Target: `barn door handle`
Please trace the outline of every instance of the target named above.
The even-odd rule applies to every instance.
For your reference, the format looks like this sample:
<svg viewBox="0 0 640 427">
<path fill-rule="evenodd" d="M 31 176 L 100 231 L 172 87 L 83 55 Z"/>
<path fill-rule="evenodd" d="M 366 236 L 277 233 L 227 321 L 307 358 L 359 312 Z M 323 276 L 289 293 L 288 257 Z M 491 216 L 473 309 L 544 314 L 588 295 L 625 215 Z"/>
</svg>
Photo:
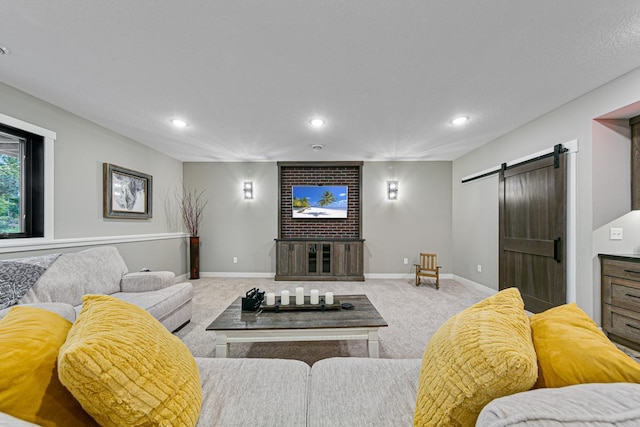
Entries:
<svg viewBox="0 0 640 427">
<path fill-rule="evenodd" d="M 561 261 L 561 237 L 558 237 L 554 239 L 554 253 L 553 258 L 556 262 L 560 263 Z"/>
</svg>

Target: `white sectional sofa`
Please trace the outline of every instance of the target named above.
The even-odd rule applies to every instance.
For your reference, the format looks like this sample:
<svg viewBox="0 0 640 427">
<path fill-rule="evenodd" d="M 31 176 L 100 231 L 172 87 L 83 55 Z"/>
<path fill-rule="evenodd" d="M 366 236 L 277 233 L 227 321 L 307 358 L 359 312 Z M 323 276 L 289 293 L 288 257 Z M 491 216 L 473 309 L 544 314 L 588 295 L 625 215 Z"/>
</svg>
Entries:
<svg viewBox="0 0 640 427">
<path fill-rule="evenodd" d="M 400 360 L 359 358 L 331 358 L 318 361 L 312 367 L 298 360 L 195 358 L 199 378 L 196 387 L 202 390 L 202 402 L 196 426 L 275 426 L 296 427 L 413 426 L 422 374 L 423 359 Z M 126 266 L 115 248 L 103 247 L 59 256 L 45 268 L 39 278 L 19 300 L 19 304 L 32 304 L 55 312 L 73 322 L 80 311 L 83 293 L 107 294 L 143 308 L 167 328 L 163 328 L 150 318 L 162 334 L 167 334 L 190 319 L 193 290 L 190 283 L 173 284 L 173 273 L 127 273 Z M 599 427 L 612 425 L 626 427 L 640 425 L 640 384 L 626 383 L 597 384 L 589 383 L 563 387 L 535 389 L 494 399 L 484 406 L 477 419 L 477 426 L 488 427 L 516 426 L 549 427 L 562 425 Z M 0 426 L 33 426 L 6 413 L 0 412 Z M 135 331 L 141 324 L 127 317 L 117 326 L 112 326 L 120 342 L 122 328 L 132 327 Z M 491 357 L 490 370 L 497 369 L 501 353 Z M 139 346 L 139 340 L 125 340 L 124 344 Z M 475 370 L 474 366 L 464 365 L 461 370 Z M 173 365 L 175 358 L 171 360 L 160 365 Z M 152 370 L 153 379 L 162 377 Z M 457 381 L 463 388 L 471 384 Z M 465 390 L 459 389 L 459 396 L 465 395 Z M 178 346 L 185 346 L 174 336 Z M 13 261 L 2 261 L 9 267 Z M 492 348 L 495 343 L 491 341 L 486 344 Z M 149 364 L 141 364 L 146 371 Z"/>
<path fill-rule="evenodd" d="M 335 427 L 370 426 L 388 427 L 413 426 L 420 359 L 329 358 L 317 362 L 310 368 L 301 361 L 270 359 L 228 359 L 196 358 L 202 379 L 203 403 L 198 426 L 242 426 Z M 559 388 L 537 389 L 497 399 L 488 404 L 481 413 L 476 425 L 480 427 L 550 427 L 566 425 L 574 427 L 602 427 L 609 426 L 630 427 L 640 425 L 640 409 L 636 406 L 640 398 L 640 384 L 614 383 L 610 384 L 585 384 Z"/>
<path fill-rule="evenodd" d="M 0 288 L 3 289 L 2 301 L 10 301 L 10 293 L 20 286 L 20 280 L 36 280 L 17 301 L 17 304 L 28 304 L 33 306 L 46 308 L 59 314 L 73 322 L 82 308 L 82 296 L 86 294 L 99 294 L 110 295 L 144 308 L 171 332 L 190 321 L 192 314 L 193 287 L 191 283 L 175 283 L 175 273 L 168 271 L 146 272 L 130 272 L 116 247 L 110 246 L 85 249 L 75 253 L 53 254 L 0 261 L 0 279 L 4 282 Z M 11 308 L 7 307 L 0 311 L 0 319 Z M 3 269 L 7 277 L 2 276 Z"/>
</svg>

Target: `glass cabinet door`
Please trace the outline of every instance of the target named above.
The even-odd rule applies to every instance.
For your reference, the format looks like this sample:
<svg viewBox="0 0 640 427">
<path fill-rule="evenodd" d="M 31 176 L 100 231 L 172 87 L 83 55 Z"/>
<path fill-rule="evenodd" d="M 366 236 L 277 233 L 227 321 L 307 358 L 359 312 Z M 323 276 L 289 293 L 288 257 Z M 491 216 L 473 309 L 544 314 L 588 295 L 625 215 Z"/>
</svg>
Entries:
<svg viewBox="0 0 640 427">
<path fill-rule="evenodd" d="M 322 244 L 322 273 L 331 273 L 331 253 L 332 245 L 329 243 L 324 243 L 326 244 Z"/>
<path fill-rule="evenodd" d="M 317 273 L 318 257 L 317 244 L 313 243 L 315 244 L 308 244 L 308 258 L 307 256 L 308 262 L 308 273 Z"/>
</svg>

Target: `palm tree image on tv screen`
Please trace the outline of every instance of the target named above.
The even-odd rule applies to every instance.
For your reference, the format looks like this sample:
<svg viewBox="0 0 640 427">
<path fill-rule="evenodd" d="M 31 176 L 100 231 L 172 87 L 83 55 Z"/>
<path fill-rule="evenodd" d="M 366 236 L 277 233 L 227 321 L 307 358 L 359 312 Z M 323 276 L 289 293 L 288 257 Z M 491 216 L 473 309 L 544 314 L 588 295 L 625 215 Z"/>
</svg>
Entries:
<svg viewBox="0 0 640 427">
<path fill-rule="evenodd" d="M 292 186 L 292 218 L 324 219 L 347 218 L 348 196 L 348 186 Z"/>
</svg>

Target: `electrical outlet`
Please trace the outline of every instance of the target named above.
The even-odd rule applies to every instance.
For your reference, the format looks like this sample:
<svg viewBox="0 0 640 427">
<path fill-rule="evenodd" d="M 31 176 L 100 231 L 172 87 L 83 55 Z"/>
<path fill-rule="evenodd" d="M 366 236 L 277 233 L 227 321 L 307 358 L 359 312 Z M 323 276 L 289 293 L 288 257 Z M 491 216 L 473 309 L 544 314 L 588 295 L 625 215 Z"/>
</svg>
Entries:
<svg viewBox="0 0 640 427">
<path fill-rule="evenodd" d="M 478 264 L 477 267 L 477 272 L 482 272 L 482 265 Z"/>
<path fill-rule="evenodd" d="M 610 240 L 622 240 L 623 238 L 623 229 L 621 228 L 610 228 Z"/>
<path fill-rule="evenodd" d="M 408 263 L 408 258 L 404 258 L 403 261 L 403 262 L 406 266 Z"/>
<path fill-rule="evenodd" d="M 233 257 L 233 263 L 236 264 L 238 263 L 238 257 Z"/>
</svg>

